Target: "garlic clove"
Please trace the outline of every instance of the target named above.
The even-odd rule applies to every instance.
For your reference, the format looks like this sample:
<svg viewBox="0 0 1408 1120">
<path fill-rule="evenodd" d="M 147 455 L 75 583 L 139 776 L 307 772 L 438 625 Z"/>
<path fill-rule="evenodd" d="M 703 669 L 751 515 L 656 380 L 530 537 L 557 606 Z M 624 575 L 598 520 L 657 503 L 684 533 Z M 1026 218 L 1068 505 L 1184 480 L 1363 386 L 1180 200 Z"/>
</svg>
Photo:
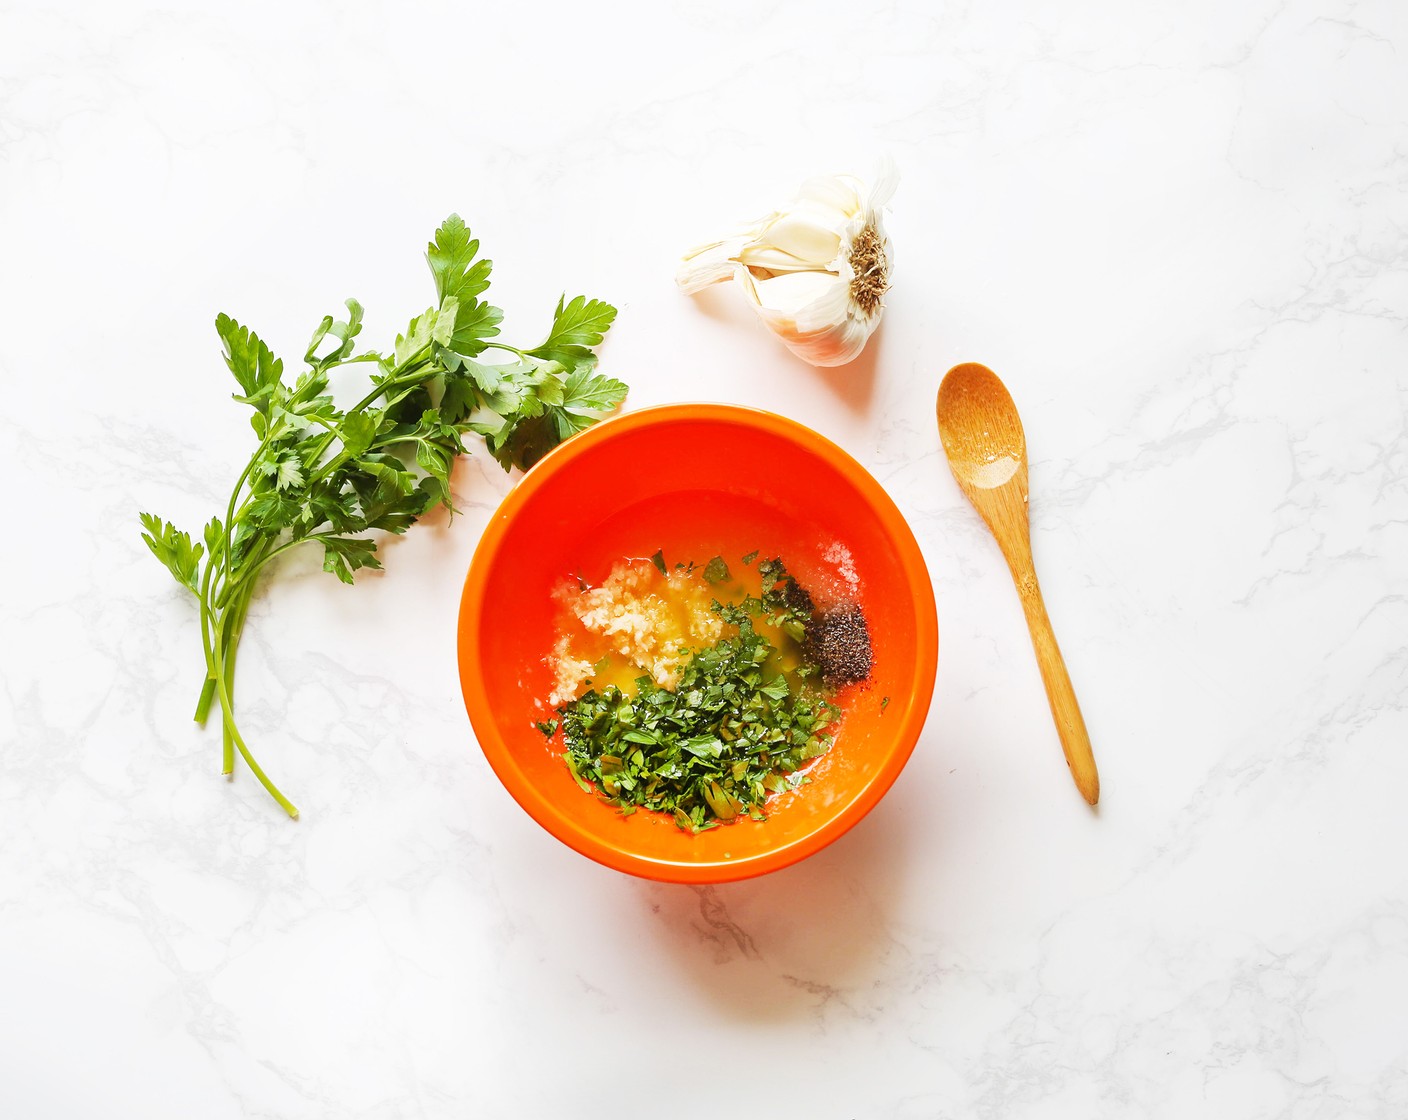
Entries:
<svg viewBox="0 0 1408 1120">
<path fill-rule="evenodd" d="M 731 238 L 700 245 L 686 253 L 676 271 L 676 283 L 685 293 L 692 294 L 714 284 L 732 279 L 739 269 L 737 259 L 749 241 L 747 236 L 736 236 Z"/>
<path fill-rule="evenodd" d="M 858 190 L 859 182 L 850 176 L 839 175 L 835 176 L 818 176 L 807 180 L 798 191 L 796 202 L 845 215 L 852 215 L 861 209 L 861 198 Z"/>
<path fill-rule="evenodd" d="M 796 259 L 798 268 L 824 268 L 840 252 L 841 234 L 833 214 L 828 221 L 802 213 L 793 213 L 781 217 L 767 226 L 760 237 L 760 249 L 779 251 Z M 746 265 L 753 266 L 750 249 L 745 249 L 741 261 Z"/>
<path fill-rule="evenodd" d="M 873 325 L 848 314 L 849 286 L 843 278 L 823 273 L 792 273 L 761 280 L 748 277 L 743 285 L 761 319 L 798 356 L 815 366 L 837 366 L 853 360 L 861 351 L 873 330 Z"/>
<path fill-rule="evenodd" d="M 813 366 L 830 367 L 845 365 L 859 356 L 869 339 L 873 330 L 859 320 L 849 319 L 815 335 L 782 340 L 792 352 Z"/>
<path fill-rule="evenodd" d="M 759 315 L 791 352 L 814 366 L 831 367 L 843 365 L 853 360 L 861 353 L 872 332 L 872 328 L 859 320 L 849 318 L 833 324 L 828 324 L 824 329 L 809 333 L 800 331 L 785 317 L 776 316 L 759 308 Z"/>
<path fill-rule="evenodd" d="M 745 289 L 751 288 L 752 298 L 759 308 L 786 320 L 800 331 L 809 333 L 822 330 L 845 314 L 848 297 L 848 285 L 844 279 L 829 273 L 812 271 L 788 273 L 761 280 L 751 278 Z"/>
<path fill-rule="evenodd" d="M 738 263 L 753 271 L 755 275 L 782 273 L 809 271 L 815 268 L 813 262 L 771 245 L 751 244 L 742 249 L 736 258 Z"/>
</svg>

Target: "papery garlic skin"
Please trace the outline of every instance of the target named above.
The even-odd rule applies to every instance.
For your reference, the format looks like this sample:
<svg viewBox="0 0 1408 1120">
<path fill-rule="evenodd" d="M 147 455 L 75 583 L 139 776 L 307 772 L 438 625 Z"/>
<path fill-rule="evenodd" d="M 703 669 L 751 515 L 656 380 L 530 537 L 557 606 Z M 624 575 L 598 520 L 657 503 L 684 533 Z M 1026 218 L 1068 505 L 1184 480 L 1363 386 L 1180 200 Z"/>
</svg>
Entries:
<svg viewBox="0 0 1408 1120">
<path fill-rule="evenodd" d="M 893 268 L 893 250 L 883 226 L 882 211 L 892 196 L 898 179 L 892 165 L 887 165 L 869 191 L 860 180 L 845 174 L 809 179 L 786 209 L 776 211 L 722 239 L 697 247 L 685 255 L 675 280 L 687 294 L 735 278 L 763 322 L 797 355 L 814 366 L 839 366 L 856 358 L 879 323 Z"/>
</svg>

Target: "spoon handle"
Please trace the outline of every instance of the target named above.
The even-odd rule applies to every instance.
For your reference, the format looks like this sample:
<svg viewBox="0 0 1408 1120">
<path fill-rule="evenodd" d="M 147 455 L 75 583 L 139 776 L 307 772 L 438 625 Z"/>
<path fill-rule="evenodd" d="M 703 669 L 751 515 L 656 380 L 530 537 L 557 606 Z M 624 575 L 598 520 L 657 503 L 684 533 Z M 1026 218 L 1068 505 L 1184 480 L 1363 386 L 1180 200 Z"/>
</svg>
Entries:
<svg viewBox="0 0 1408 1120">
<path fill-rule="evenodd" d="M 1087 730 L 1062 656 L 1046 611 L 1030 554 L 1027 550 L 1024 555 L 1007 557 L 1027 621 L 1036 657 L 1065 757 L 1078 790 L 1090 805 L 1096 805 L 1099 797 L 1099 778 Z"/>
</svg>

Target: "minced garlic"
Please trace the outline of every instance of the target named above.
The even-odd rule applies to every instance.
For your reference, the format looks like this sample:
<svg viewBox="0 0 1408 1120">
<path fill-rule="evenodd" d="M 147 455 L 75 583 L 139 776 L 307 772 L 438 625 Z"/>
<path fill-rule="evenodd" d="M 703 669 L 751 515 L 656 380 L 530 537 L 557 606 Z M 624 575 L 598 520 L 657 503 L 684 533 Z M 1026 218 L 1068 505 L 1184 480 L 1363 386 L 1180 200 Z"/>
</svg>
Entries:
<svg viewBox="0 0 1408 1120">
<path fill-rule="evenodd" d="M 552 651 L 550 660 L 555 683 L 548 702 L 554 707 L 577 698 L 587 680 L 625 685 L 645 673 L 661 688 L 674 688 L 692 651 L 714 644 L 722 635 L 724 623 L 710 607 L 715 594 L 692 566 L 661 571 L 649 558 L 616 561 L 607 579 L 599 587 L 583 589 L 575 580 L 564 580 L 553 595 L 566 609 L 568 620 Z"/>
</svg>

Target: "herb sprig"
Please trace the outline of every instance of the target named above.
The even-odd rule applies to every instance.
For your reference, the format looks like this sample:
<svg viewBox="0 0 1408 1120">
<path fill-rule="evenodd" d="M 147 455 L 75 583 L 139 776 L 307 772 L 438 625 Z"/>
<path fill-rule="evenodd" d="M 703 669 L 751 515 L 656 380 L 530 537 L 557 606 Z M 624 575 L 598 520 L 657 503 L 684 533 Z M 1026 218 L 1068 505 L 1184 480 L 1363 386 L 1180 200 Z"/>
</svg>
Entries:
<svg viewBox="0 0 1408 1120">
<path fill-rule="evenodd" d="M 323 550 L 323 568 L 349 585 L 358 570 L 381 568 L 374 531 L 401 534 L 436 505 L 454 514 L 449 473 L 468 436 L 478 436 L 503 469 L 528 468 L 550 449 L 620 405 L 628 389 L 622 382 L 597 374 L 595 350 L 616 317 L 615 307 L 583 296 L 559 300 L 547 339 L 528 350 L 498 341 L 502 311 L 481 298 L 489 286 L 492 263 L 479 257 L 479 245 L 459 216 L 451 215 L 437 230 L 426 254 L 436 289 L 436 304 L 411 320 L 388 351 L 353 352 L 364 318 L 362 305 L 349 298 L 346 318 L 323 317 L 302 356 L 307 368 L 290 384 L 284 379 L 284 364 L 255 333 L 223 313 L 215 320 L 227 364 L 240 389 L 233 399 L 249 406 L 258 445 L 234 485 L 224 515 L 208 521 L 199 541 L 153 514 L 142 513 L 143 538 L 154 554 L 199 601 L 205 675 L 194 717 L 202 725 L 218 700 L 222 723 L 223 773 L 232 774 L 236 751 L 276 801 L 295 819 L 299 812 L 259 767 L 239 730 L 232 712 L 237 651 L 258 577 L 273 561 L 293 548 L 312 543 Z M 371 386 L 356 404 L 340 409 L 328 391 L 332 370 L 367 362 Z M 502 364 L 482 360 L 488 349 L 513 355 Z"/>
</svg>

